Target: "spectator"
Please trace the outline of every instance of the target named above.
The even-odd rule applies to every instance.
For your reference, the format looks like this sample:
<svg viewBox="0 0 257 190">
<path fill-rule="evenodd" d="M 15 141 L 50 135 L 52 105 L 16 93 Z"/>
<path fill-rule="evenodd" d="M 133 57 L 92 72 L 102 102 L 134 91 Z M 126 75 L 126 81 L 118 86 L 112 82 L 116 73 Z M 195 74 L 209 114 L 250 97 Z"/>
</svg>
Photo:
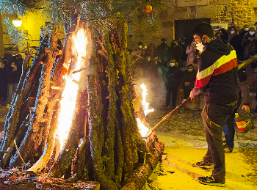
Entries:
<svg viewBox="0 0 257 190">
<path fill-rule="evenodd" d="M 174 59 L 173 59 L 169 62 L 168 66 L 169 65 L 168 71 L 166 77 L 166 84 L 165 82 L 166 90 L 166 106 L 167 108 L 170 104 L 170 100 L 171 96 L 172 93 L 172 103 L 171 105 L 173 108 L 176 107 L 177 93 L 178 89 L 181 79 L 183 73 L 182 72 L 178 67 L 178 62 Z"/>
<path fill-rule="evenodd" d="M 182 46 L 177 43 L 176 41 L 172 41 L 171 46 L 168 50 L 170 58 L 170 60 L 173 59 L 177 60 L 175 61 L 178 62 L 179 66 L 181 64 L 181 60 L 183 55 L 183 50 Z"/>
<path fill-rule="evenodd" d="M 243 40 L 241 44 L 243 48 L 244 52 L 244 59 L 247 59 L 256 54 L 257 54 L 257 41 L 255 37 L 255 33 L 256 33 L 255 29 L 252 27 L 251 27 L 246 35 L 246 39 Z"/>
<path fill-rule="evenodd" d="M 140 55 L 141 57 L 141 52 L 143 47 L 143 43 L 142 42 L 138 42 L 138 48 L 136 49 L 137 53 L 137 55 Z"/>
<path fill-rule="evenodd" d="M 186 66 L 197 64 L 196 62 L 195 64 L 195 59 L 196 45 L 194 41 L 193 40 L 192 38 L 191 43 L 190 45 L 189 43 L 186 49 L 187 58 L 187 62 Z"/>
<path fill-rule="evenodd" d="M 194 69 L 193 65 L 191 64 L 187 66 L 187 70 L 184 71 L 183 76 L 181 81 L 184 94 L 184 100 L 188 98 L 192 89 L 194 88 L 194 84 L 196 77 L 196 71 Z"/>
<path fill-rule="evenodd" d="M 17 60 L 15 56 L 13 56 L 13 58 L 11 62 L 7 67 L 7 76 L 8 90 L 7 103 L 6 107 L 9 108 L 11 103 L 13 94 L 17 87 L 19 82 L 20 77 L 22 70 L 22 59 L 20 55 L 16 56 L 18 57 Z"/>
<path fill-rule="evenodd" d="M 145 44 L 143 44 L 143 46 L 141 50 L 141 56 L 144 58 L 146 56 L 147 52 L 147 45 Z"/>
<path fill-rule="evenodd" d="M 256 61 L 252 63 L 251 62 L 251 66 L 254 70 L 255 69 L 257 68 L 257 61 Z M 255 99 L 257 103 L 257 89 L 256 87 L 256 90 Z M 255 108 L 254 112 L 257 113 L 257 106 L 256 104 L 256 110 Z"/>
<path fill-rule="evenodd" d="M 0 94 L 1 104 L 3 104 L 4 105 L 6 101 L 7 95 L 7 85 L 6 76 L 7 78 L 6 73 L 6 60 L 4 60 L 0 59 Z"/>
<path fill-rule="evenodd" d="M 241 45 L 242 39 L 240 34 L 238 34 L 229 41 L 231 45 L 232 45 L 236 52 L 237 56 L 237 58 L 239 62 L 244 60 L 244 51 L 242 46 Z"/>
<path fill-rule="evenodd" d="M 150 54 L 150 58 L 152 61 L 155 57 L 154 55 L 155 51 L 155 48 L 153 43 L 151 43 L 148 49 L 148 54 Z"/>
<path fill-rule="evenodd" d="M 228 35 L 228 42 L 230 42 L 232 38 L 234 38 L 238 33 L 237 29 L 235 25 L 231 25 L 233 26 L 229 27 L 227 31 Z"/>
<path fill-rule="evenodd" d="M 243 39 L 244 35 L 248 32 L 249 28 L 249 26 L 248 25 L 244 25 L 244 26 L 241 30 L 240 28 L 239 34 L 241 39 Z"/>
<path fill-rule="evenodd" d="M 163 38 L 161 39 L 162 43 L 156 48 L 155 53 L 155 57 L 157 57 L 157 62 L 158 72 L 159 76 L 162 76 L 164 81 L 165 81 L 165 79 L 167 68 L 167 64 L 169 59 L 168 50 L 169 47 L 168 47 L 166 38 Z"/>
<path fill-rule="evenodd" d="M 222 28 L 221 30 L 220 28 L 220 38 L 223 42 L 227 44 L 229 36 L 226 30 Z"/>
</svg>

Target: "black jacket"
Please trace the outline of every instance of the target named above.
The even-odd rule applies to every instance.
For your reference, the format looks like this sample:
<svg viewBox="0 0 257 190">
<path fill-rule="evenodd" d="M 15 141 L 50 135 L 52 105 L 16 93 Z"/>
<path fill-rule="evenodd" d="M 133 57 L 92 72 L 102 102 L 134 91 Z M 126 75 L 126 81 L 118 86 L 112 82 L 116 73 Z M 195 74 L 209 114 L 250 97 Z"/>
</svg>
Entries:
<svg viewBox="0 0 257 190">
<path fill-rule="evenodd" d="M 188 72 L 188 70 L 185 70 L 183 74 L 183 76 L 181 82 L 184 88 L 188 89 L 192 89 L 194 88 L 194 84 L 196 77 L 196 72 L 194 69 L 192 72 Z M 186 86 L 185 85 L 184 83 L 186 82 L 190 82 L 190 85 Z"/>
<path fill-rule="evenodd" d="M 15 61 L 15 65 L 17 66 L 17 70 L 15 71 L 12 70 L 15 68 L 11 67 L 11 63 L 6 66 L 7 72 L 7 82 L 8 84 L 15 83 L 19 83 L 20 78 L 22 71 L 22 64 L 23 60 L 21 59 L 19 59 Z"/>
<path fill-rule="evenodd" d="M 198 71 L 194 88 L 191 92 L 195 95 L 201 94 L 199 93 L 204 92 L 205 97 L 205 102 L 209 103 L 220 104 L 228 104 L 238 99 L 238 95 L 237 66 L 237 58 L 235 50 L 231 46 L 230 44 L 227 44 L 218 39 L 214 39 L 209 42 L 208 41 L 206 50 L 202 54 L 198 64 Z"/>
<path fill-rule="evenodd" d="M 178 67 L 169 67 L 167 72 L 166 75 L 166 81 L 167 81 L 165 85 L 168 87 L 173 88 L 178 88 L 179 84 L 180 84 L 183 73 Z"/>
<path fill-rule="evenodd" d="M 166 66 L 166 65 L 169 60 L 168 61 L 169 57 L 168 50 L 169 46 L 165 43 L 162 43 L 161 45 L 156 48 L 155 53 L 155 57 L 159 57 L 161 60 L 161 62 L 158 62 L 158 66 Z"/>
</svg>

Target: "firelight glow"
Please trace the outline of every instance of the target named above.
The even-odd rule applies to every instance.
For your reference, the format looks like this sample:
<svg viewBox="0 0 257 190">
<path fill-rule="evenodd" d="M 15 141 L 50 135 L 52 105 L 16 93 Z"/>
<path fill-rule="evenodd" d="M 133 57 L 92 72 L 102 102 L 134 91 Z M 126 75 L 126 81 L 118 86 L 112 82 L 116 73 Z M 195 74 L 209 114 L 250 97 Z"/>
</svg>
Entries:
<svg viewBox="0 0 257 190">
<path fill-rule="evenodd" d="M 136 118 L 137 124 L 139 130 L 139 134 L 140 133 L 142 137 L 145 137 L 147 134 L 149 130 L 149 128 L 148 128 L 143 124 L 139 118 Z"/>
<path fill-rule="evenodd" d="M 149 109 L 149 103 L 146 102 L 146 95 L 148 94 L 147 91 L 146 87 L 144 83 L 143 82 L 140 86 L 143 90 L 142 95 L 143 101 L 142 99 L 142 104 L 145 116 L 146 117 L 148 113 L 152 112 L 155 110 L 153 109 Z M 145 126 L 139 118 L 136 118 L 138 129 L 139 129 L 139 133 L 140 133 L 142 137 L 144 137 L 148 134 L 149 130 L 149 128 Z"/>
<path fill-rule="evenodd" d="M 143 90 L 142 95 L 143 101 L 142 99 L 142 104 L 145 116 L 147 116 L 147 114 L 154 111 L 153 107 L 152 109 L 149 109 L 149 103 L 146 102 L 146 95 L 148 94 L 147 91 L 146 87 L 144 83 L 143 82 L 140 86 Z"/>
<path fill-rule="evenodd" d="M 78 72 L 74 74 L 65 75 L 65 86 L 62 94 L 62 98 L 60 102 L 61 106 L 61 107 L 58 119 L 58 131 L 57 131 L 59 142 L 60 140 L 60 149 L 61 151 L 66 141 L 72 124 L 73 118 L 75 111 L 77 98 L 79 87 L 77 83 L 73 81 L 75 81 L 80 82 L 81 72 Z M 84 62 L 86 62 L 82 59 L 86 56 L 87 39 L 85 30 L 81 29 L 80 29 L 75 36 L 74 34 L 72 39 L 73 47 L 73 55 L 76 55 L 77 59 L 74 70 L 78 70 L 84 67 Z"/>
</svg>

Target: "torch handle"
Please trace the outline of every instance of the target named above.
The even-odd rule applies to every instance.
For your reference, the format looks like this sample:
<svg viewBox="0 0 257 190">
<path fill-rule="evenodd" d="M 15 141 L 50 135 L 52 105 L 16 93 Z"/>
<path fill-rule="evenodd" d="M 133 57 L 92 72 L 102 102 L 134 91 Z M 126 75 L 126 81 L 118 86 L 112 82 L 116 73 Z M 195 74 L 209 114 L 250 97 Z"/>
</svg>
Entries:
<svg viewBox="0 0 257 190">
<path fill-rule="evenodd" d="M 146 136 L 147 137 L 149 137 L 157 127 L 165 121 L 172 115 L 174 114 L 182 107 L 188 102 L 191 101 L 190 97 L 188 97 L 188 98 L 174 109 L 170 112 L 164 117 L 163 117 L 161 121 L 159 122 L 152 128 L 150 130 Z"/>
</svg>

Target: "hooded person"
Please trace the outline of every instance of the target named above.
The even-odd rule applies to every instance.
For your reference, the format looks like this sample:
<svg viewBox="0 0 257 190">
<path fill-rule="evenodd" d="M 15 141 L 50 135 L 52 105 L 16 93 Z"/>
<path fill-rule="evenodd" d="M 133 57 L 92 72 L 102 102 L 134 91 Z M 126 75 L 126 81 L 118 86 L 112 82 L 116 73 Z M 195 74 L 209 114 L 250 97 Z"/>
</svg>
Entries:
<svg viewBox="0 0 257 190">
<path fill-rule="evenodd" d="M 167 64 L 169 60 L 169 56 L 168 51 L 169 46 L 167 44 L 167 40 L 166 38 L 162 38 L 161 40 L 162 42 L 155 50 L 155 57 L 157 58 L 157 62 L 158 72 L 159 76 L 162 76 L 164 81 L 165 81 L 165 78 L 167 70 Z"/>
<path fill-rule="evenodd" d="M 171 45 L 168 50 L 169 54 L 169 60 L 174 59 L 178 62 L 179 66 L 180 64 L 182 59 L 183 53 L 183 48 L 178 42 L 174 40 L 175 41 L 172 41 Z"/>
<path fill-rule="evenodd" d="M 235 25 L 233 25 L 229 27 L 227 31 L 228 35 L 228 42 L 230 42 L 232 38 L 234 38 L 238 33 L 237 29 Z"/>
<path fill-rule="evenodd" d="M 224 125 L 227 115 L 234 113 L 236 109 L 238 97 L 237 65 L 237 60 L 236 53 L 232 46 L 228 43 L 224 43 L 222 40 L 214 38 L 214 31 L 211 25 L 206 23 L 200 23 L 194 30 L 194 37 L 196 44 L 201 43 L 205 44 L 205 49 L 202 53 L 198 65 L 198 70 L 194 87 L 190 94 L 191 101 L 198 95 L 204 93 L 205 106 L 202 112 L 202 116 L 206 138 L 208 145 L 208 150 L 202 161 L 196 163 L 197 166 L 205 166 L 214 164 L 214 169 L 211 176 L 203 177 L 199 177 L 198 181 L 203 184 L 207 185 L 224 186 L 225 184 L 225 155 L 222 140 L 222 126 Z"/>
</svg>

